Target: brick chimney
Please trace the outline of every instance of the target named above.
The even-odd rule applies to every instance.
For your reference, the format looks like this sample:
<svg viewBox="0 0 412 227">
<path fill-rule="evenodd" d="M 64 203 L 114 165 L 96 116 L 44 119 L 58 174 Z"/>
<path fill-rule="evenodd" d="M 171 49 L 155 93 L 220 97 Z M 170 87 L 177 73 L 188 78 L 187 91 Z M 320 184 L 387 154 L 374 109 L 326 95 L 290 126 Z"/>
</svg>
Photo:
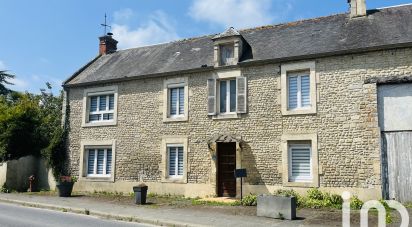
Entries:
<svg viewBox="0 0 412 227">
<path fill-rule="evenodd" d="M 117 45 L 118 41 L 112 38 L 112 33 L 107 33 L 109 34 L 99 37 L 99 54 L 102 55 L 108 54 L 116 52 L 117 48 Z"/>
<path fill-rule="evenodd" d="M 366 16 L 366 0 L 348 0 L 348 2 L 350 5 L 350 17 L 353 18 Z"/>
</svg>

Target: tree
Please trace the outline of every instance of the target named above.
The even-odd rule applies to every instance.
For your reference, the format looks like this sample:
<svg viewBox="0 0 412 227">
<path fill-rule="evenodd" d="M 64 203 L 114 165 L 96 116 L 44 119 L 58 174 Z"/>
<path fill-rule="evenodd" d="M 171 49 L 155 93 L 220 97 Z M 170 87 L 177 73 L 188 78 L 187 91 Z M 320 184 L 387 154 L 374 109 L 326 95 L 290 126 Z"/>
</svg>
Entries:
<svg viewBox="0 0 412 227">
<path fill-rule="evenodd" d="M 24 156 L 31 155 L 38 156 L 42 154 L 47 157 L 51 157 L 45 149 L 50 153 L 54 149 L 59 146 L 57 143 L 64 135 L 61 129 L 61 123 L 62 95 L 56 96 L 52 94 L 50 84 L 47 84 L 48 90 L 42 88 L 40 96 L 28 93 L 13 92 L 6 96 L 0 96 L 0 162 L 10 160 L 17 159 Z"/>
<path fill-rule="evenodd" d="M 19 158 L 24 156 L 31 155 L 39 156 L 41 148 L 47 145 L 39 132 L 39 127 L 41 123 L 38 106 L 39 100 L 37 96 L 26 93 L 27 94 L 20 94 L 17 101 L 9 101 L 3 96 L 0 100 L 0 161 L 5 161 Z"/>
<path fill-rule="evenodd" d="M 14 75 L 7 73 L 8 72 L 4 70 L 0 70 L 0 95 L 6 95 L 10 93 L 11 91 L 10 89 L 6 88 L 5 84 L 9 85 L 13 85 L 13 83 L 9 82 L 8 79 L 12 79 L 15 78 L 15 75 Z"/>
</svg>

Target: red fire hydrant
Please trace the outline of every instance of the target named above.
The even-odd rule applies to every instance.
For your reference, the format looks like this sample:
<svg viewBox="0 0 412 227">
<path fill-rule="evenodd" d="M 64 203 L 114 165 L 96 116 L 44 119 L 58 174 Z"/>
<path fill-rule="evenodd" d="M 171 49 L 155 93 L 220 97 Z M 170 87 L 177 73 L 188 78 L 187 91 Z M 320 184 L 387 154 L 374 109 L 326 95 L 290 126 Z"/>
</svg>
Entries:
<svg viewBox="0 0 412 227">
<path fill-rule="evenodd" d="M 32 192 L 33 190 L 34 183 L 35 177 L 36 176 L 32 175 L 29 177 L 29 187 L 28 192 Z"/>
</svg>

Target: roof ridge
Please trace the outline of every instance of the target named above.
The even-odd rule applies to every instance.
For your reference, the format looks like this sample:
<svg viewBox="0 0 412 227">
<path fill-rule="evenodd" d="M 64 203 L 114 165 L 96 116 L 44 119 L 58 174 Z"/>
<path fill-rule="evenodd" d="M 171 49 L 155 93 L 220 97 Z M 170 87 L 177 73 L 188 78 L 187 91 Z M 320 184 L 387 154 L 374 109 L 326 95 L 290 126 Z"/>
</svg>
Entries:
<svg viewBox="0 0 412 227">
<path fill-rule="evenodd" d="M 240 32 L 250 32 L 254 30 L 261 30 L 274 28 L 299 25 L 306 22 L 315 21 L 329 18 L 339 16 L 348 15 L 350 14 L 346 12 L 344 13 L 338 13 L 325 16 L 316 17 L 286 22 L 266 25 L 243 29 L 237 30 Z M 213 34 L 208 34 L 197 36 L 187 38 L 183 38 L 162 43 L 155 44 L 151 44 L 143 46 L 133 47 L 125 49 L 120 50 L 117 52 L 147 47 L 152 47 L 169 44 L 190 41 L 209 37 L 211 38 L 223 33 L 215 33 Z M 368 11 L 371 11 L 384 9 L 397 8 L 405 6 L 409 6 L 412 5 L 412 3 L 407 3 L 409 4 L 404 4 L 387 7 L 372 9 L 368 9 Z"/>
<path fill-rule="evenodd" d="M 412 6 L 412 3 L 404 3 L 406 4 L 401 4 L 397 5 L 389 6 L 377 8 L 375 9 L 386 9 L 393 8 L 397 8 L 405 6 Z"/>
<path fill-rule="evenodd" d="M 279 27 L 295 25 L 301 24 L 305 22 L 313 21 L 330 18 L 330 17 L 334 17 L 344 15 L 348 15 L 348 13 L 338 13 L 336 14 L 335 14 L 324 16 L 317 17 L 304 19 L 300 20 L 286 22 L 282 23 L 267 25 L 244 29 L 239 30 L 239 32 L 249 32 L 253 30 L 258 30 L 274 28 Z"/>
</svg>

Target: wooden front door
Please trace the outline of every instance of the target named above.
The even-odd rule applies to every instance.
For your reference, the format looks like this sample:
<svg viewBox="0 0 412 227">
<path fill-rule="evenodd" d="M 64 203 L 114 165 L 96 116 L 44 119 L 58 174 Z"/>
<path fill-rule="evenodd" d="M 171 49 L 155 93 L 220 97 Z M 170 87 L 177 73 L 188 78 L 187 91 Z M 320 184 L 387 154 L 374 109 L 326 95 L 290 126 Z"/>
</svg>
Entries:
<svg viewBox="0 0 412 227">
<path fill-rule="evenodd" d="M 217 152 L 218 156 L 217 163 L 218 161 L 217 173 L 218 171 L 217 178 L 218 185 L 217 186 L 218 196 L 229 197 L 236 197 L 236 179 L 234 176 L 234 171 L 236 168 L 236 143 L 218 143 L 218 150 Z"/>
</svg>

